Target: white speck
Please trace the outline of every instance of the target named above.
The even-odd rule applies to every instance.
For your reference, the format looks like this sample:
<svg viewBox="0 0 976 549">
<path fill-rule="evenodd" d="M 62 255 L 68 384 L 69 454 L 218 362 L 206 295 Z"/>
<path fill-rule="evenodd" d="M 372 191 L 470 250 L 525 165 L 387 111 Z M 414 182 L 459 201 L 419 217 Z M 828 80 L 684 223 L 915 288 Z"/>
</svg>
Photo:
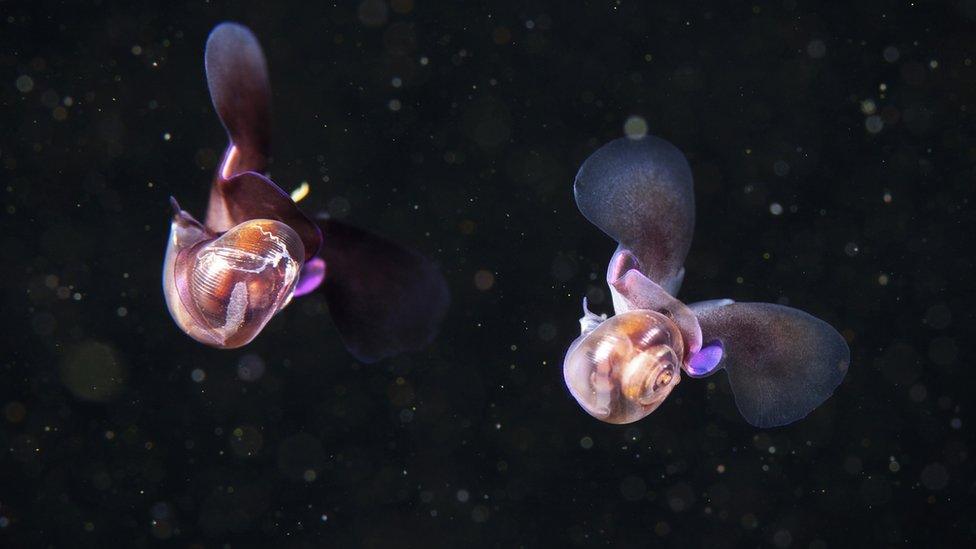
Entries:
<svg viewBox="0 0 976 549">
<path fill-rule="evenodd" d="M 464 503 L 468 501 L 470 497 L 470 495 L 468 491 L 464 489 L 461 489 L 457 491 L 456 497 L 459 502 Z"/>
<path fill-rule="evenodd" d="M 883 57 L 886 62 L 890 63 L 894 63 L 900 58 L 900 53 L 898 49 L 894 46 L 889 46 L 883 50 Z"/>
<path fill-rule="evenodd" d="M 807 52 L 810 57 L 814 59 L 819 59 L 824 57 L 826 53 L 826 48 L 825 44 L 822 40 L 816 39 L 809 42 L 807 46 Z"/>
<path fill-rule="evenodd" d="M 876 115 L 872 115 L 867 118 L 865 122 L 865 126 L 868 132 L 874 134 L 878 133 L 882 130 L 884 125 L 883 121 L 880 116 Z"/>
<path fill-rule="evenodd" d="M 790 173 L 790 167 L 789 163 L 784 160 L 778 160 L 774 163 L 773 168 L 774 172 L 777 176 L 784 177 Z"/>
<path fill-rule="evenodd" d="M 640 139 L 647 135 L 648 129 L 648 124 L 644 118 L 638 115 L 632 115 L 626 119 L 623 129 L 626 136 L 631 139 Z"/>
<path fill-rule="evenodd" d="M 191 371 L 191 378 L 194 382 L 198 383 L 202 383 L 206 378 L 206 374 L 204 370 L 198 368 Z"/>
<path fill-rule="evenodd" d="M 249 382 L 253 382 L 259 380 L 263 375 L 265 371 L 265 363 L 263 359 L 256 354 L 246 354 L 239 359 L 237 367 L 237 372 L 239 379 Z"/>
<path fill-rule="evenodd" d="M 776 202 L 772 202 L 769 207 L 769 210 L 772 215 L 778 216 L 783 213 L 783 209 L 782 205 Z"/>
<path fill-rule="evenodd" d="M 33 89 L 34 85 L 34 81 L 30 76 L 26 75 L 21 75 L 16 79 L 15 84 L 18 90 L 23 93 L 28 93 Z"/>
<path fill-rule="evenodd" d="M 171 135 L 169 132 L 167 132 L 163 134 L 163 140 L 166 141 L 170 141 L 172 136 Z"/>
</svg>

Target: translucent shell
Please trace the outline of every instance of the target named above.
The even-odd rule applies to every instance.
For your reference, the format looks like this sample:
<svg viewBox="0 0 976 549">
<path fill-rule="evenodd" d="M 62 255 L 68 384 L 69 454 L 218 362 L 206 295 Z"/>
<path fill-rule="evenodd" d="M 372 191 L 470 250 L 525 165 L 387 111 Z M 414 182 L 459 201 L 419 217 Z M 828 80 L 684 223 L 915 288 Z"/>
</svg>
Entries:
<svg viewBox="0 0 976 549">
<path fill-rule="evenodd" d="M 167 302 L 174 318 L 184 331 L 198 341 L 219 348 L 233 348 L 247 344 L 259 333 L 271 318 L 291 300 L 303 263 L 305 253 L 301 239 L 293 229 L 281 222 L 257 218 L 241 223 L 217 238 L 200 241 L 175 252 L 173 290 L 166 292 Z"/>
<path fill-rule="evenodd" d="M 567 353 L 564 363 L 564 377 L 571 394 L 589 414 L 605 422 L 617 424 L 631 423 L 645 417 L 657 408 L 679 382 L 684 344 L 677 326 L 666 316 L 650 310 L 632 310 L 611 317 L 577 339 Z"/>
</svg>

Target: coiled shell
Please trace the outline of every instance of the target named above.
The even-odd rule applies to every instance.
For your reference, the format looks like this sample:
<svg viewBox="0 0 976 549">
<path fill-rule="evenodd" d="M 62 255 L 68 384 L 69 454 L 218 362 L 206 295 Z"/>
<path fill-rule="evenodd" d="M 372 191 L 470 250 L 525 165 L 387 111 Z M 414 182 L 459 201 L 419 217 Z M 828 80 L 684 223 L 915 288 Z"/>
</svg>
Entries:
<svg viewBox="0 0 976 549">
<path fill-rule="evenodd" d="M 571 394 L 587 412 L 601 421 L 618 424 L 630 423 L 639 420 L 655 410 L 679 382 L 684 344 L 678 328 L 668 317 L 650 310 L 633 310 L 610 318 L 575 341 L 568 351 L 564 361 L 564 377 Z"/>
<path fill-rule="evenodd" d="M 305 256 L 302 240 L 293 229 L 281 222 L 264 219 L 255 219 L 239 224 L 217 238 L 203 240 L 181 248 L 176 227 L 172 236 L 167 261 L 173 268 L 172 279 L 165 281 L 167 303 L 174 319 L 186 333 L 198 341 L 219 348 L 233 348 L 247 344 L 259 333 L 272 317 L 291 300 Z"/>
</svg>

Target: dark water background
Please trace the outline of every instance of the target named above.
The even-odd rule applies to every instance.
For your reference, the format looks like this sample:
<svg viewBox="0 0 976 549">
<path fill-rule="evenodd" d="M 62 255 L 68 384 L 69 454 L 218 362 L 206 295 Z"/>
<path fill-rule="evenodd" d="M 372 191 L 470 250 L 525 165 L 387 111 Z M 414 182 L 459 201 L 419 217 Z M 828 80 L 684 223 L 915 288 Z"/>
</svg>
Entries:
<svg viewBox="0 0 976 549">
<path fill-rule="evenodd" d="M 441 546 L 764 546 L 808 548 L 889 545 L 966 546 L 976 537 L 973 443 L 972 266 L 976 88 L 976 2 L 758 2 L 747 4 L 676 2 L 499 3 L 398 1 L 316 7 L 304 2 L 0 3 L 0 140 L 3 344 L 0 401 L 0 545 L 14 547 L 150 546 L 196 547 Z M 250 25 L 265 46 L 275 90 L 274 178 L 288 190 L 307 180 L 313 192 L 302 204 L 407 242 L 442 263 L 454 300 L 441 336 L 428 350 L 366 367 L 346 353 L 319 298 L 297 300 L 245 349 L 219 352 L 190 341 L 171 321 L 162 300 L 160 270 L 169 223 L 168 196 L 202 216 L 210 177 L 226 140 L 206 94 L 203 45 L 211 26 L 228 18 Z M 562 353 L 578 333 L 581 296 L 589 294 L 597 312 L 611 309 L 601 276 L 615 244 L 579 215 L 570 193 L 576 168 L 599 145 L 620 135 L 632 115 L 686 152 L 695 174 L 698 221 L 682 296 L 687 301 L 716 297 L 788 303 L 828 320 L 849 339 L 854 361 L 835 396 L 804 420 L 785 428 L 757 431 L 739 418 L 723 374 L 703 381 L 686 379 L 658 411 L 630 427 L 600 424 L 581 411 L 561 382 Z M 92 386 L 90 376 L 117 380 Z"/>
</svg>

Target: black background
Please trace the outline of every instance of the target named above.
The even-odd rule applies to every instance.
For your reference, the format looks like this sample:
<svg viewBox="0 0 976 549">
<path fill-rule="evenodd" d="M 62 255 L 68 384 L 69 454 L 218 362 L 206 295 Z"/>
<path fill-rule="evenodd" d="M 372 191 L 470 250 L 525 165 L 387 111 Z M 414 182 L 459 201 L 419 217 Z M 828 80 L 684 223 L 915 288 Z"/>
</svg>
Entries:
<svg viewBox="0 0 976 549">
<path fill-rule="evenodd" d="M 307 2 L 0 3 L 0 172 L 2 176 L 3 346 L 0 385 L 0 546 L 164 545 L 205 547 L 647 545 L 796 547 L 969 544 L 976 535 L 972 441 L 972 262 L 976 87 L 976 2 L 693 2 L 475 3 L 396 0 L 314 7 Z M 570 192 L 576 168 L 597 146 L 619 135 L 632 115 L 686 152 L 695 174 L 698 220 L 682 296 L 687 301 L 719 297 L 788 303 L 826 319 L 845 335 L 852 347 L 852 367 L 834 396 L 807 418 L 786 428 L 758 431 L 738 417 L 724 376 L 684 381 L 656 413 L 630 426 L 603 425 L 581 411 L 562 383 L 562 354 L 578 333 L 581 296 L 589 295 L 598 313 L 611 308 L 601 277 L 615 244 L 578 214 Z M 231 352 L 206 349 L 181 333 L 167 314 L 159 286 L 171 194 L 200 216 L 225 137 L 208 99 L 203 70 L 203 43 L 213 25 L 229 18 L 251 26 L 266 48 L 274 92 L 275 136 L 272 177 L 288 190 L 307 180 L 313 193 L 301 204 L 409 243 L 441 263 L 452 290 L 452 305 L 442 333 L 429 350 L 368 366 L 357 364 L 344 349 L 318 296 L 293 302 L 249 347 Z M 256 381 L 242 380 L 237 366 L 262 362 L 266 372 Z M 93 388 L 77 371 L 115 376 Z M 494 276 L 489 290 L 475 287 L 479 270 Z"/>
</svg>

